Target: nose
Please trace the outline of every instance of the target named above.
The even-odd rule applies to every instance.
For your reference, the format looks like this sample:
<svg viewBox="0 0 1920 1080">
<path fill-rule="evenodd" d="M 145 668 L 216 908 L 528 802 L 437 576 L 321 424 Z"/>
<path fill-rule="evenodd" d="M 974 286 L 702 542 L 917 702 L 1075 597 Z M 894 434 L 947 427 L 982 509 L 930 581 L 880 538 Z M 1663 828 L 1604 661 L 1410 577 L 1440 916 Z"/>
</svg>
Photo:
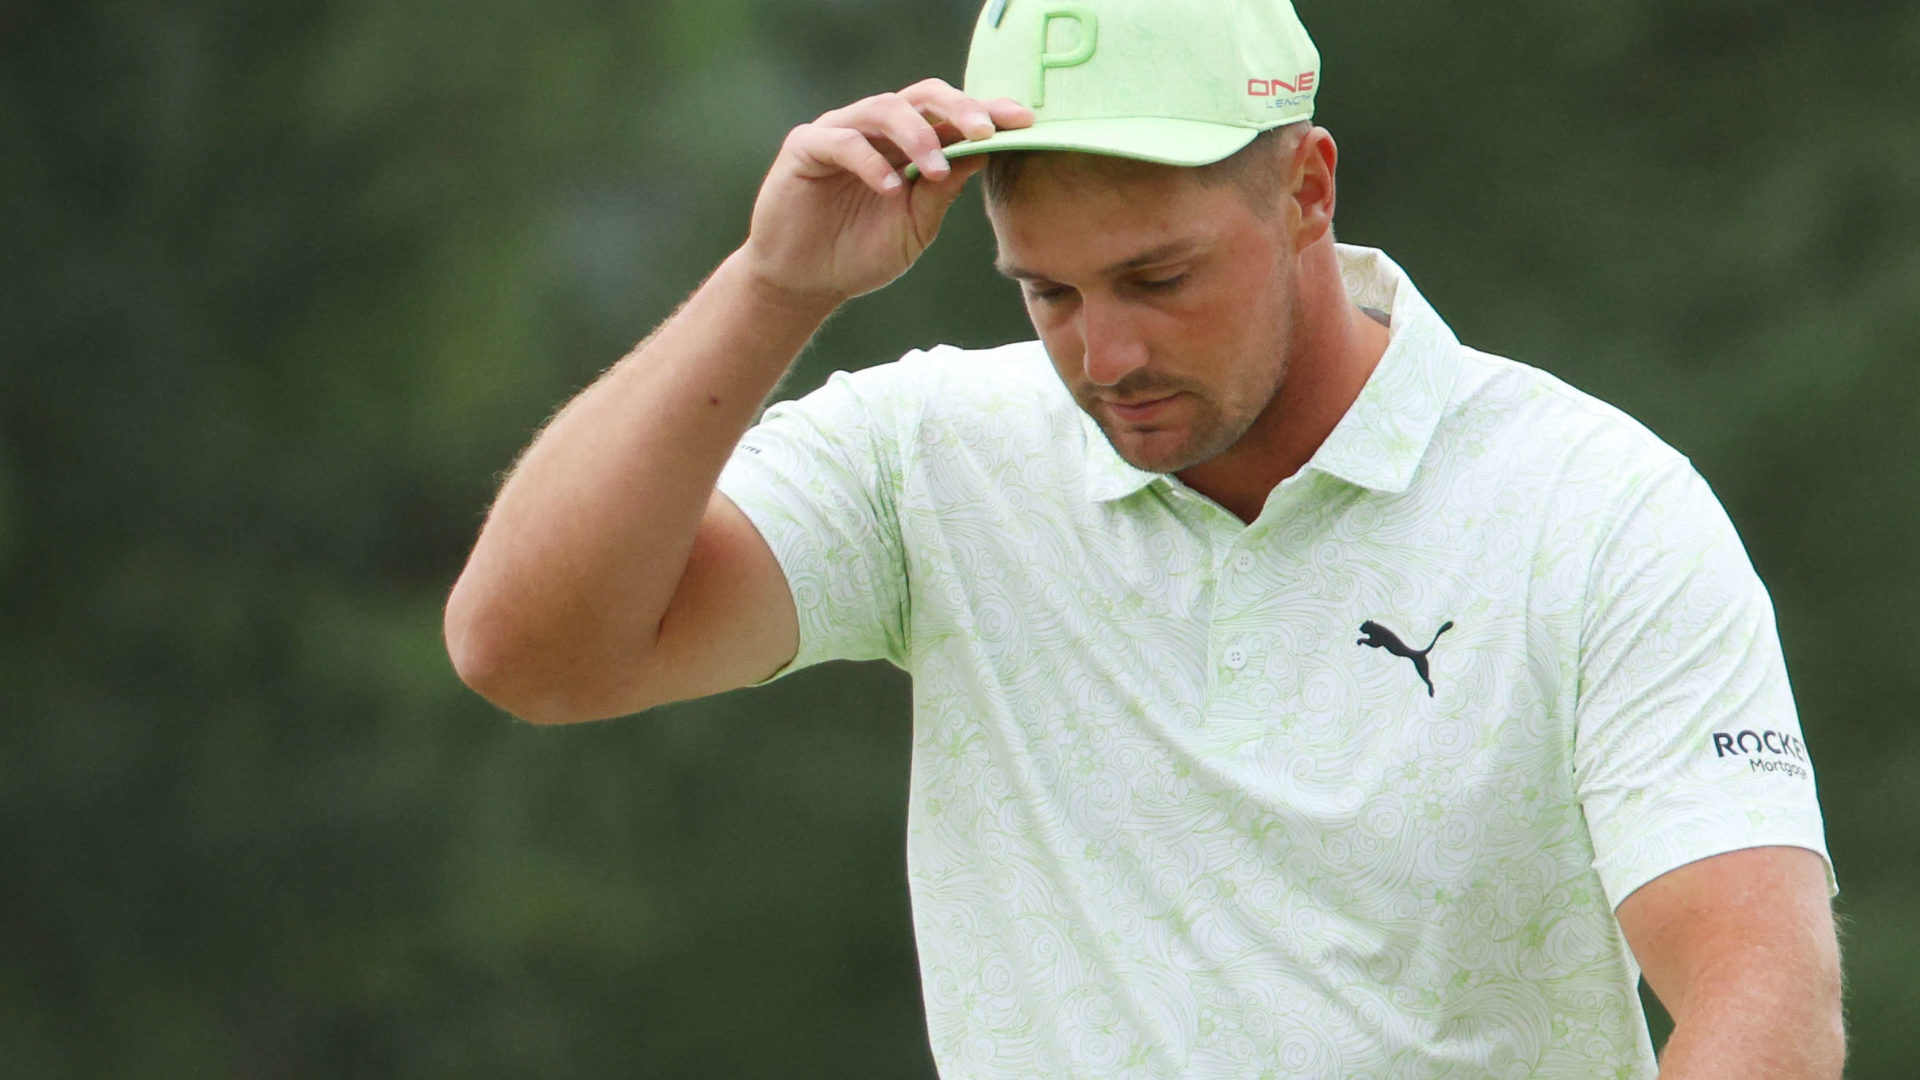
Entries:
<svg viewBox="0 0 1920 1080">
<path fill-rule="evenodd" d="M 1084 346 L 1083 366 L 1089 380 L 1100 387 L 1112 386 L 1147 364 L 1149 350 L 1133 319 L 1123 306 L 1109 299 L 1084 298 L 1080 311 Z"/>
</svg>

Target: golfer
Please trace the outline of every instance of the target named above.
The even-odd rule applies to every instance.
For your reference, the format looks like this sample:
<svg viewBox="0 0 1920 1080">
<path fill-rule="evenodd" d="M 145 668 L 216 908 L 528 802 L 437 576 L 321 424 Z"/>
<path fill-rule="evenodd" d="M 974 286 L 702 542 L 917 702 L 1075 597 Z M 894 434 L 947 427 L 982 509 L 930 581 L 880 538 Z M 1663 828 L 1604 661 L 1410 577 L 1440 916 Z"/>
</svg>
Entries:
<svg viewBox="0 0 1920 1080">
<path fill-rule="evenodd" d="M 1841 1073 L 1840 974 L 1821 816 L 1768 598 L 1724 512 L 1687 460 L 1622 413 L 1528 366 L 1467 348 L 1385 253 L 1334 243 L 1337 146 L 1310 118 L 1322 83 L 1319 56 L 1285 0 L 993 0 L 980 14 L 963 91 L 936 79 L 857 102 L 793 130 L 764 181 L 746 240 L 657 332 L 547 426 L 504 486 L 447 609 L 448 646 L 463 678 L 500 706 L 539 724 L 611 717 L 767 680 L 831 658 L 888 658 L 915 678 L 908 868 L 932 1051 L 945 1080 L 1060 1078 L 1833 1078 Z M 831 312 L 910 269 L 973 174 L 981 173 L 1001 271 L 1019 284 L 1038 339 L 979 352 L 937 347 L 849 375 L 754 419 L 786 369 Z M 1658 1066 L 1635 989 L 1642 971 L 1678 1024 Z"/>
</svg>

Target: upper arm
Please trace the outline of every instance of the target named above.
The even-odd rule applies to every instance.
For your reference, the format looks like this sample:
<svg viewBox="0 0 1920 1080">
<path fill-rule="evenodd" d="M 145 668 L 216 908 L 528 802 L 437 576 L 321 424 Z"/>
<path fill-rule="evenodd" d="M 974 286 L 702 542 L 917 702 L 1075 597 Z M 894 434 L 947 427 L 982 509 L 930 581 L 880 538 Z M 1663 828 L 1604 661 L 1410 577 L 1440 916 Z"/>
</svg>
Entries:
<svg viewBox="0 0 1920 1080">
<path fill-rule="evenodd" d="M 647 655 L 638 665 L 639 708 L 713 694 L 753 684 L 830 659 L 904 658 L 908 591 L 903 538 L 896 508 L 901 481 L 902 415 L 915 415 L 915 371 L 894 363 L 854 374 L 837 373 L 802 399 L 776 404 L 742 437 L 711 494 L 682 575 Z"/>
<path fill-rule="evenodd" d="M 691 549 L 683 576 L 661 621 L 657 639 L 645 665 L 648 705 L 699 697 L 761 682 L 793 661 L 800 642 L 797 610 L 783 570 L 765 539 L 735 503 L 716 490 L 710 498 Z"/>
<path fill-rule="evenodd" d="M 1810 755 L 1800 729 L 1769 599 L 1728 517 L 1703 481 L 1682 461 L 1651 474 L 1621 511 L 1594 563 L 1582 632 L 1574 752 L 1574 780 L 1595 850 L 1595 867 L 1614 905 L 1656 877 L 1719 854 L 1780 844 L 1824 853 L 1825 844 Z"/>
<path fill-rule="evenodd" d="M 781 575 L 798 631 L 782 639 L 781 662 L 753 674 L 749 682 L 835 659 L 885 659 L 904 665 L 908 655 L 910 592 L 906 538 L 899 507 L 904 496 L 907 429 L 916 398 L 913 372 L 895 364 L 831 376 L 823 386 L 801 399 L 775 405 L 744 438 L 717 482 L 737 545 L 751 533 Z"/>
<path fill-rule="evenodd" d="M 1629 895 L 1615 911 L 1623 933 L 1651 988 L 1679 1023 L 1706 999 L 1738 995 L 1801 994 L 1798 1004 L 1829 1014 L 1837 1026 L 1841 991 L 1839 949 L 1830 904 L 1826 863 L 1819 853 L 1796 847 L 1772 846 L 1733 851 L 1692 862 L 1657 877 Z"/>
<path fill-rule="evenodd" d="M 894 364 L 852 375 L 838 373 L 805 398 L 776 405 L 744 435 L 711 496 L 680 582 L 640 671 L 647 705 L 702 696 L 756 683 L 828 659 L 902 658 L 905 653 L 907 578 L 897 503 L 900 481 L 899 412 L 911 412 L 911 378 Z"/>
<path fill-rule="evenodd" d="M 1596 870 L 1648 983 L 1677 1021 L 1668 1052 L 1674 1075 L 1723 1075 L 1689 1071 L 1707 1059 L 1730 1063 L 1729 1048 L 1746 1040 L 1749 1053 L 1789 1031 L 1797 1041 L 1788 1054 L 1811 1069 L 1778 1075 L 1830 1075 L 1842 1052 L 1838 951 L 1829 901 L 1833 889 L 1810 757 L 1801 735 L 1770 601 L 1719 501 L 1688 465 L 1676 464 L 1641 483 L 1594 561 L 1582 634 L 1574 757 L 1576 786 L 1594 847 Z M 1755 1042 L 1755 1026 L 1775 1032 Z"/>
</svg>

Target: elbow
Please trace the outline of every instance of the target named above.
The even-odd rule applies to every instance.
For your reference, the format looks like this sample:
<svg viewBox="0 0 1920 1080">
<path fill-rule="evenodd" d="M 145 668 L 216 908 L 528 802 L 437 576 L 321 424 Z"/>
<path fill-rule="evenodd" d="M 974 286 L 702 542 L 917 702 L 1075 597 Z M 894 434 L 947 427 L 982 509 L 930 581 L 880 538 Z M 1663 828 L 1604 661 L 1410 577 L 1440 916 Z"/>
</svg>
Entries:
<svg viewBox="0 0 1920 1080">
<path fill-rule="evenodd" d="M 539 724 L 564 722 L 565 718 L 540 705 L 530 689 L 526 675 L 529 668 L 524 650 L 515 646 L 520 637 L 498 617 L 490 617 L 457 585 L 444 613 L 443 636 L 450 661 L 461 682 L 484 699 L 503 710 L 529 722 Z"/>
<path fill-rule="evenodd" d="M 500 709 L 528 723 L 543 726 L 571 724 L 609 718 L 639 709 L 610 709 L 584 692 L 588 684 L 551 648 L 541 645 L 542 634 L 477 597 L 464 581 L 451 594 L 444 614 L 443 637 L 455 673 L 467 687 Z"/>
</svg>

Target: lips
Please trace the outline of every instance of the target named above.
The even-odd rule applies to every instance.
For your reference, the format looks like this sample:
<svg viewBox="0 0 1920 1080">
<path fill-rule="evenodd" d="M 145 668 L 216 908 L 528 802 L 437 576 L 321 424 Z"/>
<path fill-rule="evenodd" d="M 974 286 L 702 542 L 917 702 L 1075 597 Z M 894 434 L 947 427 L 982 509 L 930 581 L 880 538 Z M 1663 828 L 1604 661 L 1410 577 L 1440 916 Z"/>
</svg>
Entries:
<svg viewBox="0 0 1920 1080">
<path fill-rule="evenodd" d="M 1104 402 L 1116 418 L 1129 422 L 1145 422 L 1157 418 L 1179 395 L 1175 393 L 1158 398 L 1132 403 L 1124 403 L 1108 400 Z"/>
</svg>

